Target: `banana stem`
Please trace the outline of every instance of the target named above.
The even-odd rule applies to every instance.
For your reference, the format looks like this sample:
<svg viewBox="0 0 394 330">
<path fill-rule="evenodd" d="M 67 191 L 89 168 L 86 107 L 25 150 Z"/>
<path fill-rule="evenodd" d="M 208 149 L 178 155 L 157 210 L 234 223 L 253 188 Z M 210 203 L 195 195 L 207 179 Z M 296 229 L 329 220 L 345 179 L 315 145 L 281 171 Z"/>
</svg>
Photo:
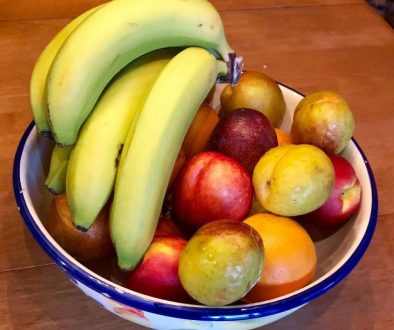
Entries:
<svg viewBox="0 0 394 330">
<path fill-rule="evenodd" d="M 231 83 L 234 87 L 238 82 L 242 73 L 243 65 L 243 56 L 238 56 L 234 53 L 229 53 L 229 61 L 227 62 L 222 61 L 218 61 L 218 77 L 216 83 Z"/>
</svg>

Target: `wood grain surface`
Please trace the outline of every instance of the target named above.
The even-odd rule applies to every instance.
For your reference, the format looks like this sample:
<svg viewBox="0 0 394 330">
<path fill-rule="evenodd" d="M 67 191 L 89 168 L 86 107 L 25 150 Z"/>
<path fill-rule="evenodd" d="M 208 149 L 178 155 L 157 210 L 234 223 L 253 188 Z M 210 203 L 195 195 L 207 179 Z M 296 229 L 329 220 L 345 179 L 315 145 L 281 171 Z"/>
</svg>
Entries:
<svg viewBox="0 0 394 330">
<path fill-rule="evenodd" d="M 246 69 L 263 71 L 275 79 L 305 94 L 324 89 L 333 89 L 342 94 L 351 106 L 356 119 L 355 138 L 366 154 L 373 169 L 379 192 L 379 219 L 374 238 L 364 257 L 351 274 L 337 286 L 292 315 L 267 327 L 271 329 L 352 329 L 379 330 L 394 329 L 394 224 L 394 133 L 394 30 L 363 1 L 351 0 L 311 0 L 259 1 L 213 0 L 213 4 L 220 10 L 230 45 L 245 58 Z M 67 1 L 39 0 L 24 0 L 14 1 L 0 0 L 0 255 L 0 329 L 145 329 L 125 321 L 105 311 L 75 287 L 40 248 L 25 227 L 16 207 L 12 187 L 12 162 L 19 139 L 32 119 L 29 104 L 29 80 L 35 60 L 48 42 L 69 20 L 85 10 L 103 2 L 99 0 L 71 0 Z"/>
</svg>

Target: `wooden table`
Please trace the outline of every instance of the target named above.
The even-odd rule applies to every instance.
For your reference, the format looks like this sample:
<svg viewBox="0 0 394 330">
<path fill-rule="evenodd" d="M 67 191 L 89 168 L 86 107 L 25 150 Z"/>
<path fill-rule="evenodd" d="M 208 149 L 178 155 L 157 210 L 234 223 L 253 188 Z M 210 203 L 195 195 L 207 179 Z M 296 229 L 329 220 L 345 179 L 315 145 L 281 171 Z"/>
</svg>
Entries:
<svg viewBox="0 0 394 330">
<path fill-rule="evenodd" d="M 379 218 L 374 238 L 365 256 L 346 280 L 296 313 L 273 324 L 269 329 L 394 329 L 394 202 L 394 58 L 394 34 L 390 26 L 362 0 L 308 0 L 260 1 L 215 0 L 214 3 L 222 14 L 230 45 L 245 57 L 246 69 L 263 71 L 275 79 L 304 93 L 330 88 L 341 93 L 350 104 L 356 119 L 355 137 L 365 152 L 374 170 L 379 192 Z M 33 239 L 26 229 L 16 208 L 12 188 L 12 162 L 19 139 L 32 118 L 28 98 L 29 79 L 34 62 L 42 49 L 61 27 L 78 14 L 103 0 L 22 0 L 16 1 L 0 0 L 0 161 L 0 329 L 143 329 L 103 310 L 69 282 Z"/>
</svg>

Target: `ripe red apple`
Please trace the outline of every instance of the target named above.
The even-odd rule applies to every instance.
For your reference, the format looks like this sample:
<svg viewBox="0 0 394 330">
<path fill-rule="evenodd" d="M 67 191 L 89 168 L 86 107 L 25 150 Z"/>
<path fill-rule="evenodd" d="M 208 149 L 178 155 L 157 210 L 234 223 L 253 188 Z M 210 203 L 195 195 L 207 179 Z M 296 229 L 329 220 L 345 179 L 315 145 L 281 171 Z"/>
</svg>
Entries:
<svg viewBox="0 0 394 330">
<path fill-rule="evenodd" d="M 226 219 L 241 221 L 247 216 L 252 204 L 253 196 L 253 188 L 251 178 L 243 166 L 237 161 L 232 158 L 220 153 L 212 151 L 206 151 L 198 154 L 188 160 L 180 171 L 174 183 L 173 196 L 173 209 L 175 216 L 179 221 L 188 225 L 196 229 L 207 223 L 215 220 Z"/>
<path fill-rule="evenodd" d="M 307 215 L 307 218 L 311 220 L 318 225 L 327 226 L 333 226 L 338 225 L 344 222 L 348 219 L 355 213 L 359 206 L 361 201 L 361 186 L 354 169 L 350 163 L 342 156 L 327 152 L 328 157 L 330 158 L 333 164 L 335 173 L 335 184 L 330 196 L 326 202 L 319 208 Z"/>
<path fill-rule="evenodd" d="M 183 288 L 178 277 L 178 268 L 179 258 L 187 242 L 185 239 L 175 236 L 161 236 L 154 238 L 142 261 L 129 275 L 127 283 L 127 287 L 135 291 L 158 298 L 180 302 L 190 302 L 190 297 Z"/>
<path fill-rule="evenodd" d="M 278 145 L 276 133 L 274 128 L 266 116 L 259 111 L 243 108 L 232 111 L 221 119 L 213 131 L 211 138 L 211 145 L 213 149 L 223 153 L 239 161 L 247 170 L 251 175 L 256 164 L 265 152 Z"/>
</svg>

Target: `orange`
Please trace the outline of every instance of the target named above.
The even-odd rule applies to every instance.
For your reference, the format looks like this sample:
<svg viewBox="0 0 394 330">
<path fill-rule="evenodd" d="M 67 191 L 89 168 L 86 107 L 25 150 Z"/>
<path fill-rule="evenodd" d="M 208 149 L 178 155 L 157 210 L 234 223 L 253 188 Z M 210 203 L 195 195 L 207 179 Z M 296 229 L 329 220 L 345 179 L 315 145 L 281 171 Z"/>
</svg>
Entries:
<svg viewBox="0 0 394 330">
<path fill-rule="evenodd" d="M 275 131 L 277 136 L 278 144 L 279 146 L 284 145 L 293 144 L 293 143 L 291 135 L 278 128 L 275 128 Z"/>
<path fill-rule="evenodd" d="M 214 84 L 214 85 L 211 89 L 206 98 L 204 101 L 204 103 L 209 104 L 211 103 L 214 97 L 216 90 L 216 84 Z"/>
<path fill-rule="evenodd" d="M 183 141 L 183 146 L 187 160 L 193 156 L 198 153 L 203 151 L 207 148 L 210 138 L 211 134 L 219 120 L 219 118 L 217 114 L 213 108 L 207 104 L 203 103 L 196 114 Z"/>
<path fill-rule="evenodd" d="M 311 238 L 304 228 L 298 223 L 292 219 L 267 213 L 260 213 L 247 218 L 244 222 L 255 228 L 263 240 L 264 248 L 264 259 L 263 272 L 260 280 L 249 292 L 243 299 L 245 301 L 249 303 L 258 302 L 275 298 L 282 296 L 297 290 L 310 283 L 315 275 L 317 259 L 315 247 Z"/>
<path fill-rule="evenodd" d="M 173 182 L 179 171 L 186 161 L 186 154 L 183 147 L 180 148 L 180 149 L 173 168 L 169 182 L 169 187 L 171 186 Z"/>
</svg>

